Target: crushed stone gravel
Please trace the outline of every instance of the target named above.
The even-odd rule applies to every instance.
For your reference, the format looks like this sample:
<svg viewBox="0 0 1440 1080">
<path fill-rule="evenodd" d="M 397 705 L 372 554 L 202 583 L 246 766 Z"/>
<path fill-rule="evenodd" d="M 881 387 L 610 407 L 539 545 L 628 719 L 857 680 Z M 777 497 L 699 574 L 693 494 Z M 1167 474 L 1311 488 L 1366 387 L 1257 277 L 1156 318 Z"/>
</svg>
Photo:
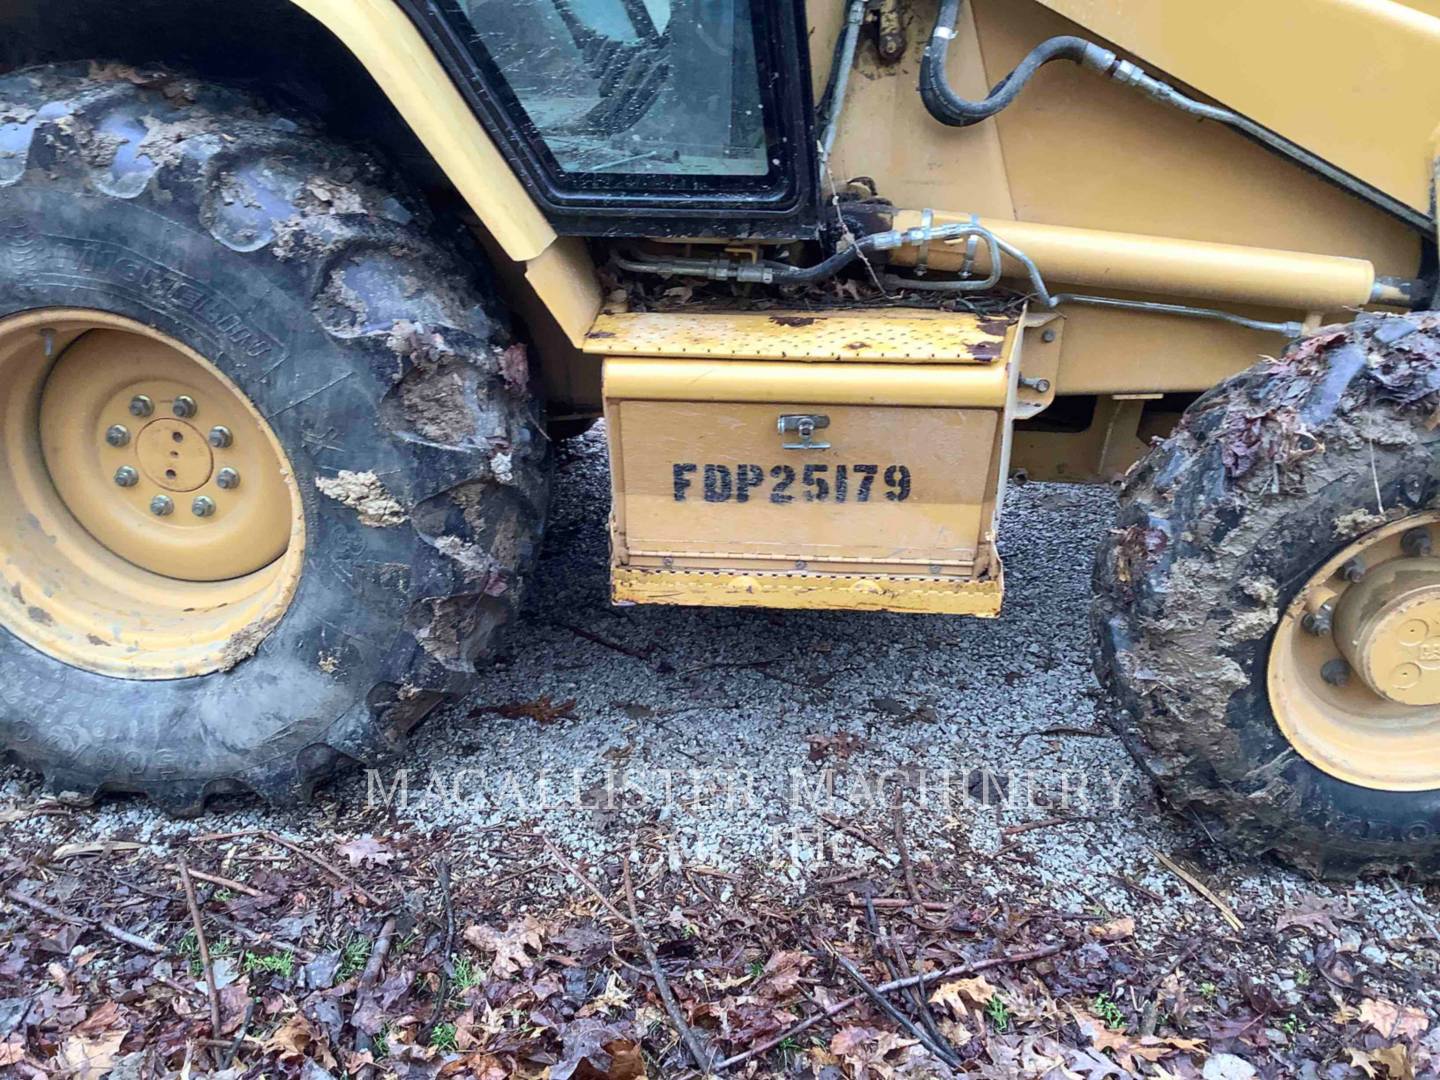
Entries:
<svg viewBox="0 0 1440 1080">
<path fill-rule="evenodd" d="M 520 829 L 539 831 L 574 858 L 593 861 L 625 850 L 636 828 L 663 835 L 671 864 L 763 877 L 780 893 L 798 894 L 842 868 L 897 865 L 895 800 L 911 860 L 1004 896 L 1057 909 L 1132 913 L 1143 930 L 1223 927 L 1220 912 L 1156 860 L 1157 850 L 1187 860 L 1244 921 L 1268 924 L 1307 893 L 1351 908 L 1344 934 L 1386 963 L 1434 962 L 1436 908 L 1421 886 L 1387 879 L 1335 886 L 1220 851 L 1195 826 L 1171 816 L 1105 724 L 1091 666 L 1087 618 L 1091 556 L 1112 519 L 1113 497 L 1108 489 L 1042 484 L 1012 487 L 1005 506 L 1001 543 L 1008 581 L 1004 613 L 997 621 L 905 615 L 610 606 L 607 596 L 607 470 L 602 431 L 562 445 L 556 497 L 542 562 L 505 653 L 472 696 L 430 718 L 395 769 L 347 775 L 308 809 L 276 812 L 250 802 L 220 806 L 199 821 L 177 822 L 134 800 L 114 798 L 69 816 L 30 818 L 33 841 L 124 839 L 160 846 L 183 834 L 259 827 L 323 845 L 360 834 L 442 833 L 457 856 L 455 875 L 476 881 L 513 870 L 507 837 Z M 0 805 L 23 806 L 39 797 L 34 777 L 8 765 L 0 770 Z"/>
</svg>

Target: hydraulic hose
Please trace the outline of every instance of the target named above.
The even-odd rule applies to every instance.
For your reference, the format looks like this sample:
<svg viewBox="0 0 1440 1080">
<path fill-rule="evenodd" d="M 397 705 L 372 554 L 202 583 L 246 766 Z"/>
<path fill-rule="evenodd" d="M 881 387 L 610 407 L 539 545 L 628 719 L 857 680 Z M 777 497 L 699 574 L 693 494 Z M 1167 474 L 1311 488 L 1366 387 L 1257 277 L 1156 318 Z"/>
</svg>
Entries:
<svg viewBox="0 0 1440 1080">
<path fill-rule="evenodd" d="M 1029 53 L 1014 70 L 997 84 L 986 98 L 980 101 L 967 100 L 957 95 L 949 84 L 946 67 L 947 58 L 962 0 L 942 0 L 934 30 L 925 50 L 921 66 L 919 90 L 925 105 L 934 118 L 950 126 L 970 126 L 991 117 L 1009 105 L 1039 69 L 1051 61 L 1065 59 L 1102 73 L 1107 72 L 1118 59 L 1114 53 L 1074 36 L 1061 36 L 1046 40 Z"/>
<path fill-rule="evenodd" d="M 1192 99 L 1107 49 L 1073 36 L 1054 37 L 1041 43 L 980 102 L 960 98 L 949 85 L 946 62 L 962 0 L 941 0 L 937 21 L 922 61 L 919 86 L 923 102 L 934 119 L 950 126 L 969 126 L 990 118 L 1008 106 L 1041 67 L 1054 60 L 1068 60 L 1127 85 L 1164 104 L 1200 118 L 1227 125 L 1402 220 L 1420 232 L 1434 233 L 1435 218 L 1347 173 L 1295 143 L 1232 110 Z"/>
</svg>

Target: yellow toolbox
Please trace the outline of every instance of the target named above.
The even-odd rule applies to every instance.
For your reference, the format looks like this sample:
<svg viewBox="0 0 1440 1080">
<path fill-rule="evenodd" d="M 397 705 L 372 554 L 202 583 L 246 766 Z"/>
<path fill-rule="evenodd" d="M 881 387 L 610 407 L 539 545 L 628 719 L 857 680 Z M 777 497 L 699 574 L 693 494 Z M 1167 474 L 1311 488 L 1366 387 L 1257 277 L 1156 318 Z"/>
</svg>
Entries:
<svg viewBox="0 0 1440 1080">
<path fill-rule="evenodd" d="M 994 616 L 1000 609 L 1004 581 L 995 548 L 997 508 L 1006 471 L 1018 368 L 1019 320 L 931 312 L 877 313 L 628 314 L 601 317 L 589 336 L 587 350 L 604 355 L 604 395 L 612 471 L 612 591 L 615 602 L 888 610 Z"/>
</svg>

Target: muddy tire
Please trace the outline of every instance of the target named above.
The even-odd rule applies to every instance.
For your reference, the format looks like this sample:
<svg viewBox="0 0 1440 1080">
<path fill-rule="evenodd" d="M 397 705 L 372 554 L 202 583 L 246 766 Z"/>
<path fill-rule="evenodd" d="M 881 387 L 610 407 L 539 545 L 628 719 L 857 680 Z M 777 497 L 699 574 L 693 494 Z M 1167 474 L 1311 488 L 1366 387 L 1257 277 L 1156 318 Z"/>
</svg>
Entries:
<svg viewBox="0 0 1440 1080">
<path fill-rule="evenodd" d="M 1432 422 L 1440 397 L 1440 314 L 1363 317 L 1353 325 L 1328 329 L 1208 392 L 1189 409 L 1175 434 L 1138 463 L 1123 483 L 1117 526 L 1097 556 L 1092 622 L 1097 638 L 1097 673 L 1113 699 L 1112 724 L 1173 805 L 1217 838 L 1254 853 L 1270 852 L 1317 875 L 1341 877 L 1409 868 L 1426 876 L 1440 872 L 1440 790 L 1387 790 L 1345 781 L 1296 752 L 1273 712 L 1268 681 L 1272 642 L 1303 586 L 1353 542 L 1440 507 L 1440 433 Z"/>
<path fill-rule="evenodd" d="M 488 279 L 458 230 L 444 229 L 373 159 L 238 93 L 160 72 L 91 64 L 30 69 L 0 77 L 0 320 L 37 309 L 83 309 L 133 321 L 204 357 L 253 403 L 288 458 L 305 538 L 298 583 L 282 616 L 232 637 L 223 664 L 195 677 L 133 680 L 62 663 L 8 632 L 0 633 L 0 745 L 22 765 L 43 773 L 49 790 L 87 799 L 103 791 L 140 792 L 174 814 L 197 814 L 211 795 L 253 792 L 276 804 L 301 802 L 338 763 L 378 764 L 396 755 L 410 729 L 447 696 L 465 690 L 513 617 L 536 550 L 547 498 L 546 441 L 528 384 L 523 346 L 515 346 Z"/>
</svg>

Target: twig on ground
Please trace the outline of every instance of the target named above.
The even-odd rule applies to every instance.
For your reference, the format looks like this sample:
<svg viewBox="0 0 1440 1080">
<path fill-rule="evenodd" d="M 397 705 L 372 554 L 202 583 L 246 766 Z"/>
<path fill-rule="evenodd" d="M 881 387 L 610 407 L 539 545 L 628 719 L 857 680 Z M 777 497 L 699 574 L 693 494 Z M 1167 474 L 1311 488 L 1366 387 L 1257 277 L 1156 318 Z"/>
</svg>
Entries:
<svg viewBox="0 0 1440 1080">
<path fill-rule="evenodd" d="M 877 839 L 858 826 L 844 820 L 834 815 L 822 812 L 818 816 L 832 827 L 858 840 L 887 858 L 894 858 L 894 853 Z"/>
<path fill-rule="evenodd" d="M 651 974 L 666 1011 L 677 1030 L 692 1059 L 704 1075 L 711 1071 L 711 1057 L 685 1019 L 662 968 L 659 956 L 644 929 L 640 919 L 629 867 L 629 859 L 625 857 L 622 861 L 622 878 L 631 924 L 648 962 Z"/>
<path fill-rule="evenodd" d="M 57 921 L 87 928 L 95 924 L 105 933 L 120 942 L 154 955 L 163 955 L 166 951 L 164 947 L 148 939 L 124 930 L 109 921 L 103 921 L 96 923 L 67 913 L 44 902 L 20 892 L 14 888 L 8 888 L 4 895 L 10 900 Z"/>
<path fill-rule="evenodd" d="M 919 973 L 923 968 L 923 961 L 912 969 L 899 940 L 880 923 L 871 898 L 866 896 L 867 923 L 874 938 L 876 950 L 893 980 Z M 923 991 L 916 987 L 910 987 L 902 991 L 919 1022 L 924 1028 L 931 1042 L 942 1052 L 939 1056 L 949 1064 L 958 1064 L 958 1055 L 949 1041 L 939 1029 L 931 1012 Z M 893 963 L 887 953 L 887 949 L 893 956 Z"/>
<path fill-rule="evenodd" d="M 877 909 L 902 909 L 913 908 L 924 911 L 941 913 L 949 911 L 952 905 L 936 901 L 917 901 L 899 898 L 877 898 L 869 902 Z M 862 908 L 866 906 L 866 901 L 847 901 L 849 907 Z"/>
<path fill-rule="evenodd" d="M 221 1012 L 214 971 L 191 876 L 185 859 L 181 855 L 176 861 L 192 923 L 196 936 L 199 959 L 205 976 L 211 1023 L 211 1037 L 217 1039 L 221 1038 Z"/>
<path fill-rule="evenodd" d="M 841 968 L 883 1012 L 912 1035 L 935 1057 L 953 1068 L 960 1065 L 958 1057 L 932 1039 L 930 1035 L 884 997 L 878 989 L 869 982 L 852 962 L 832 949 L 831 954 Z"/>
<path fill-rule="evenodd" d="M 1040 820 L 1020 823 L 1002 827 L 1001 835 L 1008 837 L 1034 830 L 1056 826 L 1082 822 L 1090 819 L 1083 817 L 1063 817 L 1057 816 Z"/>
<path fill-rule="evenodd" d="M 561 622 L 556 624 L 584 639 L 621 654 L 639 660 L 648 662 L 651 658 L 653 650 L 641 650 L 618 643 L 585 628 L 566 622 Z"/>
<path fill-rule="evenodd" d="M 883 984 L 874 988 L 879 993 L 884 994 L 912 986 L 922 986 L 926 983 L 969 975 L 998 966 L 1032 961 L 1052 956 L 1067 948 L 1069 943 L 1065 942 L 1025 952 L 990 958 L 970 964 L 955 966 L 941 971 L 925 973 Z M 867 994 L 858 994 L 841 1001 L 765 1040 L 748 1050 L 717 1063 L 713 1070 L 718 1072 L 742 1063 L 771 1050 L 783 1042 L 822 1022 L 841 1014 L 868 998 Z"/>
<path fill-rule="evenodd" d="M 579 869 L 574 863 L 570 860 L 543 834 L 537 834 L 542 843 L 565 871 L 574 877 L 592 893 L 606 909 L 623 923 L 634 926 L 633 920 L 618 909 Z"/>
<path fill-rule="evenodd" d="M 441 893 L 445 929 L 441 953 L 440 979 L 430 1018 L 421 1030 L 420 1044 L 428 1044 L 431 1035 L 442 1016 L 449 992 L 455 929 L 455 923 L 449 864 L 443 860 L 437 860 L 435 869 Z"/>
<path fill-rule="evenodd" d="M 1156 858 L 1167 868 L 1213 905 L 1234 931 L 1243 932 L 1243 924 L 1231 907 L 1212 890 L 1191 873 L 1186 870 L 1173 859 L 1161 852 L 1154 851 Z"/>
<path fill-rule="evenodd" d="M 258 829 L 247 829 L 224 833 L 212 833 L 190 838 L 190 843 L 198 843 L 246 837 L 258 837 L 283 847 L 318 867 L 342 885 L 350 889 L 367 904 L 376 907 L 382 906 L 377 898 L 338 868 L 289 840 L 270 830 Z"/>
<path fill-rule="evenodd" d="M 1116 872 L 1110 872 L 1109 876 L 1134 893 L 1156 903 L 1164 903 L 1164 897 L 1154 891 L 1123 874 Z"/>
<path fill-rule="evenodd" d="M 222 1070 L 231 1068 L 246 1036 L 255 1011 L 255 1001 L 251 1000 L 247 1004 L 244 1015 L 234 1040 L 230 1043 L 222 1061 Z"/>
<path fill-rule="evenodd" d="M 892 805 L 893 833 L 907 891 L 912 901 L 920 904 L 921 898 L 906 840 L 906 826 L 902 801 L 898 797 Z"/>
<path fill-rule="evenodd" d="M 396 919 L 392 916 L 385 921 L 377 937 L 357 985 L 357 1005 L 361 996 L 367 994 L 378 981 L 393 941 L 396 928 Z"/>
<path fill-rule="evenodd" d="M 253 897 L 259 897 L 264 895 L 261 891 L 233 879 L 200 871 L 190 866 L 188 872 L 191 878 L 212 884 Z M 170 864 L 165 868 L 178 872 L 178 864 Z"/>
</svg>

